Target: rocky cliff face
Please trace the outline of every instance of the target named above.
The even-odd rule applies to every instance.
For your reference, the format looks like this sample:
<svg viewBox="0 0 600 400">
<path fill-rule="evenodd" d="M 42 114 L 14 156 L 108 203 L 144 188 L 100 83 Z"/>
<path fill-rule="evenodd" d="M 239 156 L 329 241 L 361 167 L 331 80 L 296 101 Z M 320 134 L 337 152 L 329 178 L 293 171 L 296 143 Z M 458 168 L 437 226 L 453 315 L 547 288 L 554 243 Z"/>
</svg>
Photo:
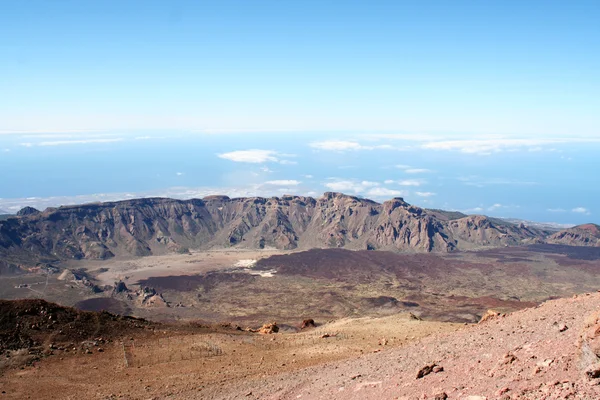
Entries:
<svg viewBox="0 0 600 400">
<path fill-rule="evenodd" d="M 582 225 L 579 225 L 572 228 L 560 231 L 548 237 L 548 243 L 569 245 L 582 246 L 593 246 L 600 247 L 600 226 L 593 224 L 586 224 Z"/>
<path fill-rule="evenodd" d="M 373 201 L 337 193 L 327 192 L 319 199 L 299 196 L 288 196 L 268 198 L 243 198 L 231 199 L 225 196 L 210 196 L 203 199 L 181 200 L 155 198 L 61 207 L 40 212 L 28 212 L 0 223 L 0 254 L 7 258 L 24 257 L 41 259 L 104 259 L 119 255 L 141 256 L 215 247 L 276 248 L 280 249 L 339 248 L 427 252 L 443 252 L 487 246 L 517 245 L 543 236 L 544 232 L 516 225 L 496 223 L 483 216 L 469 216 L 452 220 L 441 217 L 440 213 L 412 206 L 399 197 L 380 204 Z"/>
</svg>

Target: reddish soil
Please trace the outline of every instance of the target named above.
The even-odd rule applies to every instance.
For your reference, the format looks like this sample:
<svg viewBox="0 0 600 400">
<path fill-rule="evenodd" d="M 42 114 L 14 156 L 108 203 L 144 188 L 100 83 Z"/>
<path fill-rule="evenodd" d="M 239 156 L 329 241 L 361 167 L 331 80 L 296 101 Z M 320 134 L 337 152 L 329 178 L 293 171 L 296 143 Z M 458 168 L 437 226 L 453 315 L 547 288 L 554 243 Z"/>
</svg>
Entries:
<svg viewBox="0 0 600 400">
<path fill-rule="evenodd" d="M 472 400 L 499 399 L 600 399 L 600 366 L 596 354 L 591 362 L 583 356 L 585 342 L 580 337 L 591 334 L 590 344 L 599 341 L 598 311 L 600 307 L 600 294 L 595 293 L 574 298 L 549 301 L 538 307 L 515 312 L 505 317 L 498 317 L 455 333 L 437 334 L 401 348 L 362 356 L 356 359 L 327 364 L 248 383 L 247 385 L 229 388 L 213 398 L 226 399 L 244 397 L 254 399 L 416 399 L 468 399 Z M 201 398 L 191 392 L 176 398 Z M 419 370 L 425 376 L 417 378 Z"/>
<path fill-rule="evenodd" d="M 350 320 L 321 325 L 299 334 L 260 335 L 243 332 L 195 329 L 177 331 L 164 324 L 164 329 L 137 327 L 142 321 L 129 318 L 121 319 L 106 313 L 86 313 L 45 303 L 16 302 L 11 308 L 4 305 L 3 317 L 11 315 L 12 320 L 1 319 L 3 329 L 16 326 L 13 309 L 29 322 L 42 324 L 49 315 L 62 320 L 88 321 L 80 325 L 82 332 L 64 338 L 79 339 L 101 332 L 104 336 L 135 334 L 135 345 L 127 345 L 127 350 L 117 341 L 101 350 L 95 347 L 88 353 L 55 349 L 58 354 L 24 369 L 10 369 L 0 376 L 0 385 L 9 399 L 33 398 L 160 399 L 370 399 L 458 399 L 462 400 L 509 399 L 600 399 L 600 292 L 545 302 L 539 306 L 515 312 L 506 316 L 492 316 L 483 323 L 458 330 L 456 325 L 424 321 L 396 316 Z M 210 344 L 215 356 L 186 359 L 192 345 Z M 54 334 L 53 329 L 45 328 L 40 334 Z M 88 314 L 94 317 L 101 324 L 92 324 Z M 127 335 L 122 343 L 131 341 Z"/>
</svg>

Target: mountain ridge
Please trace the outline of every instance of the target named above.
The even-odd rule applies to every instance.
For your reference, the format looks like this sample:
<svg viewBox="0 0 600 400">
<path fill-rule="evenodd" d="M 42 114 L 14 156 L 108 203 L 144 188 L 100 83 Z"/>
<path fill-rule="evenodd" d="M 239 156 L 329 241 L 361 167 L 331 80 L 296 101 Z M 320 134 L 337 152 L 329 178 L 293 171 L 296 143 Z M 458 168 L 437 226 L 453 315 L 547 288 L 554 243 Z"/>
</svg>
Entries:
<svg viewBox="0 0 600 400">
<path fill-rule="evenodd" d="M 29 208 L 15 217 L 0 222 L 0 254 L 5 259 L 34 258 L 38 261 L 69 259 L 104 259 L 116 256 L 142 256 L 172 252 L 186 253 L 190 249 L 203 249 L 228 247 L 293 249 L 332 248 L 383 250 L 406 252 L 448 252 L 486 247 L 501 247 L 543 242 L 552 232 L 521 224 L 517 225 L 480 215 L 467 215 L 439 210 L 430 210 L 411 205 L 398 196 L 382 203 L 336 192 L 326 192 L 322 197 L 316 198 L 306 196 L 256 197 L 231 198 L 219 195 L 207 196 L 201 199 L 180 200 L 165 198 L 144 198 L 102 203 L 63 206 L 40 211 Z M 564 239 L 556 237 L 555 243 Z"/>
</svg>

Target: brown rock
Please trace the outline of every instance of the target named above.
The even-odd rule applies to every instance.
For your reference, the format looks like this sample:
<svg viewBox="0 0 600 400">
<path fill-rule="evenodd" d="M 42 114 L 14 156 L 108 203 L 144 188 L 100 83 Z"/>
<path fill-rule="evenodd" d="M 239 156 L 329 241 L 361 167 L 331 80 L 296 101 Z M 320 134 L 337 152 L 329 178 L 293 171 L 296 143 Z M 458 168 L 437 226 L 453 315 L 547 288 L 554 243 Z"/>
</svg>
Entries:
<svg viewBox="0 0 600 400">
<path fill-rule="evenodd" d="M 581 367 L 588 378 L 592 378 L 596 375 L 600 376 L 600 365 L 598 362 L 600 358 L 600 312 L 595 312 L 587 317 L 584 322 L 584 326 L 579 338 L 578 343 L 580 362 Z"/>
<path fill-rule="evenodd" d="M 502 365 L 511 364 L 518 359 L 510 352 L 505 354 L 499 364 Z"/>
<path fill-rule="evenodd" d="M 500 313 L 493 310 L 488 310 L 482 317 L 479 322 L 479 323 L 483 323 L 486 321 L 497 318 L 502 316 L 504 315 Z"/>
<path fill-rule="evenodd" d="M 300 330 L 301 329 L 305 329 L 313 327 L 316 327 L 315 321 L 312 319 L 307 319 L 303 320 Z"/>
<path fill-rule="evenodd" d="M 270 334 L 277 333 L 279 330 L 279 328 L 275 322 L 271 322 L 273 323 L 265 324 L 259 329 L 258 328 L 258 333 L 263 334 Z"/>
<path fill-rule="evenodd" d="M 416 379 L 420 379 L 429 374 L 433 372 L 434 368 L 438 365 L 434 364 L 430 364 L 432 365 L 427 365 L 421 368 L 417 373 Z"/>
<path fill-rule="evenodd" d="M 411 312 L 409 312 L 409 316 L 408 314 L 409 319 L 413 320 L 417 320 L 421 321 L 422 319 L 416 315 Z"/>
<path fill-rule="evenodd" d="M 588 378 L 593 379 L 595 379 L 600 378 L 600 365 L 596 365 L 588 368 L 585 370 L 585 374 Z"/>
</svg>

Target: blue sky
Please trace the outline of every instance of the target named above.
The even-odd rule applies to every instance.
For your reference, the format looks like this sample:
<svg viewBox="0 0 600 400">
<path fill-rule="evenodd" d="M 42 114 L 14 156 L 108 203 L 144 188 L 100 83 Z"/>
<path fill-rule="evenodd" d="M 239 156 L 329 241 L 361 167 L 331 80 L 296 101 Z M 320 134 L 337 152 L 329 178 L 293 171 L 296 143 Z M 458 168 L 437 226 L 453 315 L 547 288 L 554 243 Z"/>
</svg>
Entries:
<svg viewBox="0 0 600 400">
<path fill-rule="evenodd" d="M 457 1 L 453 2 L 353 1 L 126 1 L 0 1 L 0 209 L 127 196 L 161 194 L 183 197 L 218 191 L 236 194 L 320 193 L 332 189 L 382 200 L 400 194 L 417 205 L 457 209 L 487 214 L 566 223 L 596 221 L 598 153 L 600 149 L 600 23 L 600 4 L 596 1 L 558 2 L 550 1 Z"/>
</svg>

